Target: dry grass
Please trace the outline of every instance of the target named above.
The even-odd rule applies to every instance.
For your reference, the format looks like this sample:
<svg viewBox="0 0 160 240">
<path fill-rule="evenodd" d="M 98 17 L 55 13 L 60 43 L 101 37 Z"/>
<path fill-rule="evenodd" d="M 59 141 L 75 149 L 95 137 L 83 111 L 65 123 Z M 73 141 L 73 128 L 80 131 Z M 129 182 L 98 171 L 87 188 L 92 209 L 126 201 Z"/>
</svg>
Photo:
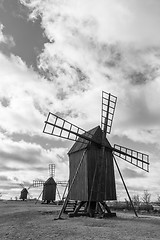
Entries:
<svg viewBox="0 0 160 240">
<path fill-rule="evenodd" d="M 53 239 L 62 240 L 77 240 L 81 239 L 86 240 L 92 239 L 93 240 L 105 239 L 120 240 L 134 240 L 132 239 L 141 240 L 147 239 L 150 240 L 160 240 L 160 217 L 146 216 L 141 216 L 137 219 L 134 214 L 124 213 L 117 213 L 117 218 L 107 219 L 102 219 L 82 217 L 72 218 L 68 218 L 67 215 L 63 215 L 64 220 L 54 220 L 58 213 L 60 208 L 59 206 L 50 205 L 34 204 L 34 202 L 30 202 L 10 201 L 4 202 L 0 201 L 0 240 L 10 240 L 8 239 L 17 240 L 17 239 L 24 240 L 49 240 Z"/>
</svg>

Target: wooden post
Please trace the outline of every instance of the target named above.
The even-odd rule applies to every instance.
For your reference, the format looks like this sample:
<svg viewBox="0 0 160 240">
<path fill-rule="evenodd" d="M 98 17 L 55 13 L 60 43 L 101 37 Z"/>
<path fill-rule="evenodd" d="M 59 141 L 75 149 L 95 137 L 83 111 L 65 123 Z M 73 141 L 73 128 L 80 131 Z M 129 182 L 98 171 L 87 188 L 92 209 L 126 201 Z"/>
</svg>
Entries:
<svg viewBox="0 0 160 240">
<path fill-rule="evenodd" d="M 82 163 L 86 152 L 87 150 L 86 148 L 85 151 L 83 153 L 80 161 L 75 174 L 73 178 L 70 186 L 68 192 L 67 196 L 64 202 L 61 210 L 58 216 L 55 220 L 61 219 L 61 216 L 65 208 L 66 207 L 70 192 L 71 192 L 71 190 L 76 178 Z"/>
<path fill-rule="evenodd" d="M 62 200 L 63 200 L 68 186 L 69 184 L 69 180 L 68 183 L 66 185 L 65 189 L 63 193 Z"/>
<path fill-rule="evenodd" d="M 92 197 L 93 191 L 95 180 L 97 169 L 97 162 L 96 165 L 95 169 L 92 183 L 91 190 L 89 198 L 89 203 L 88 204 L 87 211 L 89 214 L 90 210 L 91 199 Z"/>
<path fill-rule="evenodd" d="M 60 200 L 62 200 L 57 186 L 56 185 L 57 192 Z"/>
<path fill-rule="evenodd" d="M 38 201 L 43 192 L 43 189 L 35 203 L 35 205 Z"/>
<path fill-rule="evenodd" d="M 129 199 L 132 207 L 134 211 L 136 217 L 138 217 L 137 213 L 135 209 L 132 201 L 127 188 L 123 178 L 120 170 L 116 160 L 113 154 L 112 155 L 114 160 L 119 173 L 121 178 L 126 191 Z"/>
</svg>

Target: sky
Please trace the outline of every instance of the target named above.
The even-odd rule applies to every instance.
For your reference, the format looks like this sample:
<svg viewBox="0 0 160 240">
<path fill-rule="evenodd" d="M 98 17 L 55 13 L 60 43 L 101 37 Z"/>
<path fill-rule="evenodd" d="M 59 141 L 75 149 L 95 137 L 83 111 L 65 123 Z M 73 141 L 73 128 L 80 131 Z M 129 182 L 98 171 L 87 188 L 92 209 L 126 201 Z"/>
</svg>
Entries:
<svg viewBox="0 0 160 240">
<path fill-rule="evenodd" d="M 111 133 L 108 138 L 112 145 L 117 144 L 148 154 L 150 158 L 150 173 L 145 172 L 120 159 L 116 159 L 118 163 L 131 196 L 136 194 L 143 195 L 144 190 L 148 190 L 151 194 L 151 200 L 156 200 L 160 192 L 159 186 L 160 182 L 159 174 L 160 164 L 159 158 L 160 154 L 160 36 L 159 28 L 160 16 L 160 0 L 98 0 L 0 0 L 0 126 L 0 191 L 5 199 L 19 197 L 22 183 L 28 188 L 36 178 L 45 180 L 49 177 L 48 166 L 52 162 L 56 165 L 55 174 L 55 180 L 68 180 L 69 175 L 68 152 L 73 143 L 68 140 L 64 140 L 43 134 L 44 122 L 49 111 L 58 114 L 73 123 L 86 130 L 90 129 L 100 124 L 101 114 L 101 104 L 102 90 L 117 96 L 117 104 Z M 115 166 L 116 183 L 118 200 L 124 200 L 127 196 Z M 31 197 L 36 197 L 40 194 L 41 189 L 30 188 Z"/>
</svg>

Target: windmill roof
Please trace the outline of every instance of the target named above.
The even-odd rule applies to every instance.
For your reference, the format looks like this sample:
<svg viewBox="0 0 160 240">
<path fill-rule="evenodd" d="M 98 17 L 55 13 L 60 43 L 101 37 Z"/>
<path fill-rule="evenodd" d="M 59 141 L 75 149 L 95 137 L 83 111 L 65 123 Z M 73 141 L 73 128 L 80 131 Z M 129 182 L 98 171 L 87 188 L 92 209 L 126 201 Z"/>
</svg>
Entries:
<svg viewBox="0 0 160 240">
<path fill-rule="evenodd" d="M 79 137 L 78 139 L 74 144 L 68 153 L 68 154 L 72 154 L 71 153 L 79 151 L 88 147 L 89 143 L 89 141 L 85 139 Z M 102 131 L 100 127 L 101 126 L 98 126 L 88 131 L 81 136 L 85 135 L 84 136 L 86 135 L 87 137 L 87 133 L 91 134 L 92 135 L 91 139 L 96 141 L 96 142 L 101 144 L 102 138 Z M 82 142 L 77 141 L 80 140 Z"/>
<path fill-rule="evenodd" d="M 45 182 L 44 185 L 55 185 L 56 183 L 54 179 L 52 178 L 54 177 L 52 177 L 48 178 Z"/>
<path fill-rule="evenodd" d="M 21 192 L 27 192 L 29 191 L 25 188 L 23 188 Z"/>
</svg>

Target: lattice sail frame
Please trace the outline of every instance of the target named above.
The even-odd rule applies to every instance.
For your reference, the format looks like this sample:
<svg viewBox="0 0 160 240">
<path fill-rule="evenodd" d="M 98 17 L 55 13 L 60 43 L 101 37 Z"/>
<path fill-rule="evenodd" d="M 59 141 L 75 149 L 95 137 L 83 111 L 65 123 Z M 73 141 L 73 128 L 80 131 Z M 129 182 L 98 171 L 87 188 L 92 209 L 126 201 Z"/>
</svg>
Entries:
<svg viewBox="0 0 160 240">
<path fill-rule="evenodd" d="M 49 164 L 49 176 L 53 178 L 55 177 L 55 164 Z"/>
<path fill-rule="evenodd" d="M 41 180 L 33 180 L 33 187 L 39 187 L 44 185 L 45 181 Z"/>
<path fill-rule="evenodd" d="M 86 140 L 90 141 L 90 140 L 92 137 L 92 135 L 83 129 L 60 117 L 50 112 L 48 113 L 47 119 L 44 126 L 43 133 L 67 139 L 74 141 L 78 141 L 79 142 L 84 143 L 84 139 L 83 141 L 84 137 Z M 85 136 L 82 137 L 83 136 L 81 135 L 85 135 Z"/>
<path fill-rule="evenodd" d="M 147 172 L 149 172 L 149 155 L 142 153 L 138 151 L 133 150 L 129 148 L 124 147 L 116 144 L 114 144 L 114 148 L 113 153 L 114 155 L 119 157 L 124 160 Z"/>
<path fill-rule="evenodd" d="M 104 130 L 105 134 L 110 134 L 111 132 L 112 124 L 115 110 L 117 99 L 117 97 L 111 94 L 104 91 L 102 91 L 102 102 L 101 119 L 101 128 L 103 132 Z"/>
</svg>

